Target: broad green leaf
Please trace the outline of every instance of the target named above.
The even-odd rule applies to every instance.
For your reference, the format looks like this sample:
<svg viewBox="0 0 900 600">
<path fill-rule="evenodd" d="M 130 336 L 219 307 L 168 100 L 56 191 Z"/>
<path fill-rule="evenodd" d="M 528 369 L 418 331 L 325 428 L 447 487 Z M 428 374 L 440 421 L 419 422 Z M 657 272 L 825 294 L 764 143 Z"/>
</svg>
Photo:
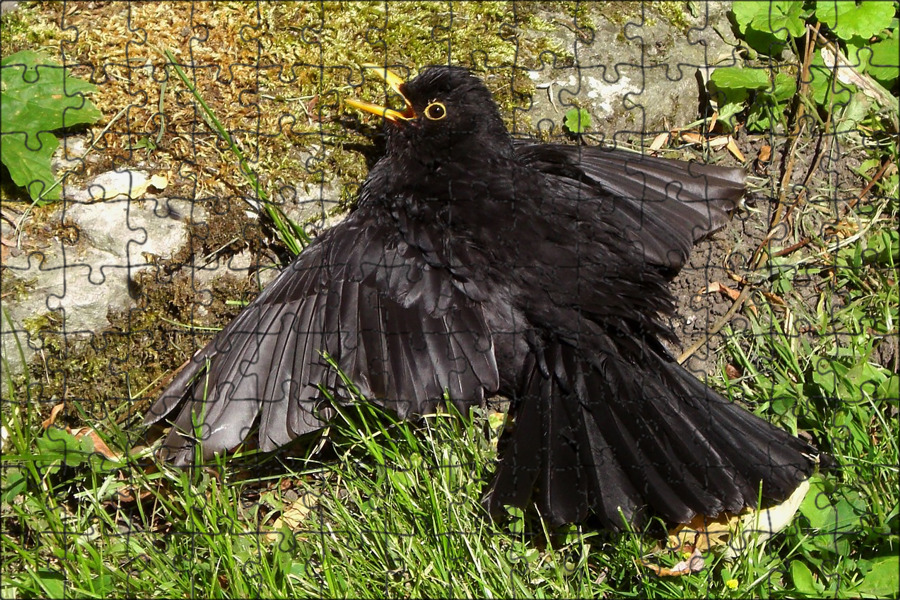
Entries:
<svg viewBox="0 0 900 600">
<path fill-rule="evenodd" d="M 11 177 L 18 186 L 26 188 L 31 198 L 36 199 L 41 197 L 45 187 L 50 186 L 56 180 L 51 168 L 51 158 L 59 144 L 57 138 L 51 133 L 44 131 L 30 137 L 26 144 L 26 135 L 22 134 L 4 135 L 0 138 L 0 155 L 3 159 L 3 163 L 8 167 Z M 42 197 L 46 200 L 54 200 L 59 198 L 59 187 Z"/>
<path fill-rule="evenodd" d="M 898 78 L 900 59 L 900 36 L 895 31 L 893 36 L 889 38 L 876 43 L 871 46 L 871 56 L 867 70 L 867 73 L 887 86 Z"/>
<path fill-rule="evenodd" d="M 829 530 L 836 533 L 851 533 L 859 530 L 863 516 L 868 513 L 868 508 L 865 502 L 860 496 L 858 492 L 850 490 L 841 492 L 841 496 L 834 505 L 835 513 L 835 520 Z"/>
<path fill-rule="evenodd" d="M 717 69 L 711 74 L 710 79 L 718 89 L 738 89 L 759 90 L 768 88 L 771 84 L 766 70 L 736 67 L 725 67 Z"/>
<path fill-rule="evenodd" d="M 810 69 L 810 87 L 814 101 L 820 105 L 825 105 L 826 101 L 832 106 L 847 104 L 856 90 L 855 86 L 848 86 L 836 80 L 832 77 L 833 70 L 826 65 L 819 51 L 815 53 Z"/>
<path fill-rule="evenodd" d="M 736 0 L 732 5 L 732 13 L 745 42 L 759 52 L 771 56 L 776 56 L 780 54 L 786 45 L 786 35 L 780 39 L 771 33 L 768 29 L 758 30 L 752 24 L 755 19 L 766 19 L 770 10 L 769 3 L 756 0 Z"/>
<path fill-rule="evenodd" d="M 809 522 L 811 527 L 818 530 L 823 529 L 834 521 L 834 510 L 828 497 L 825 482 L 819 477 L 810 478 L 810 487 L 809 491 L 801 503 L 799 511 Z"/>
<path fill-rule="evenodd" d="M 585 132 L 591 125 L 591 117 L 587 110 L 578 108 L 568 110 L 565 116 L 565 125 L 567 129 L 573 133 L 580 134 Z"/>
<path fill-rule="evenodd" d="M 803 14 L 803 1 L 782 1 L 774 0 L 768 3 L 768 10 L 761 11 L 756 15 L 751 23 L 753 28 L 763 32 L 767 32 L 782 40 L 787 39 L 788 35 L 795 37 L 803 35 L 805 28 L 805 18 Z M 759 4 L 766 6 L 765 1 Z"/>
<path fill-rule="evenodd" d="M 15 498 L 26 490 L 27 484 L 27 479 L 19 469 L 10 469 L 3 484 L 4 486 L 2 497 L 4 503 L 10 504 L 14 502 Z"/>
<path fill-rule="evenodd" d="M 772 94 L 777 101 L 785 101 L 791 98 L 796 92 L 796 83 L 795 78 L 784 73 L 777 73 L 775 77 L 775 85 Z"/>
<path fill-rule="evenodd" d="M 46 594 L 48 598 L 62 598 L 66 597 L 66 579 L 64 575 L 56 571 L 48 569 L 41 569 L 36 572 L 31 573 L 32 577 Z"/>
<path fill-rule="evenodd" d="M 66 464 L 70 466 L 77 466 L 84 462 L 85 458 L 93 452 L 93 445 L 88 436 L 78 440 L 70 433 L 61 429 L 49 428 L 44 435 L 36 439 L 38 453 L 36 457 L 41 465 L 51 465 Z"/>
<path fill-rule="evenodd" d="M 96 122 L 102 115 L 83 93 L 96 91 L 96 86 L 88 82 L 68 76 L 61 65 L 35 52 L 23 51 L 4 58 L 0 63 L 2 67 L 2 116 L 0 124 L 4 133 L 22 131 L 32 134 L 38 131 L 52 131 L 71 126 Z"/>
<path fill-rule="evenodd" d="M 14 182 L 26 188 L 34 200 L 55 181 L 50 166 L 50 158 L 59 142 L 49 132 L 77 125 L 96 122 L 102 115 L 84 95 L 97 89 L 91 83 L 68 76 L 64 67 L 36 52 L 22 51 L 0 60 L 0 130 L 3 134 L 2 161 L 7 167 Z M 59 188 L 44 196 L 43 200 L 58 199 Z"/>
<path fill-rule="evenodd" d="M 884 381 L 879 387 L 876 392 L 876 398 L 884 400 L 897 400 L 900 396 L 900 375 L 892 374 L 889 378 Z"/>
<path fill-rule="evenodd" d="M 825 587 L 820 583 L 815 581 L 811 572 L 807 566 L 802 562 L 798 560 L 794 560 L 791 564 L 790 570 L 794 588 L 800 593 L 812 595 L 821 594 Z"/>
<path fill-rule="evenodd" d="M 816 3 L 815 15 L 818 19 L 827 25 L 842 39 L 849 39 L 855 36 L 868 38 L 879 33 L 890 25 L 897 6 L 896 2 L 890 2 L 867 0 L 858 3 L 851 1 L 820 1 Z"/>
<path fill-rule="evenodd" d="M 866 575 L 865 578 L 855 592 L 878 597 L 895 597 L 900 587 L 900 557 L 893 555 L 873 560 L 873 565 Z"/>
<path fill-rule="evenodd" d="M 748 27 L 757 16 L 768 11 L 768 3 L 749 0 L 737 0 L 732 3 L 732 12 L 739 29 L 741 33 L 745 33 Z"/>
</svg>

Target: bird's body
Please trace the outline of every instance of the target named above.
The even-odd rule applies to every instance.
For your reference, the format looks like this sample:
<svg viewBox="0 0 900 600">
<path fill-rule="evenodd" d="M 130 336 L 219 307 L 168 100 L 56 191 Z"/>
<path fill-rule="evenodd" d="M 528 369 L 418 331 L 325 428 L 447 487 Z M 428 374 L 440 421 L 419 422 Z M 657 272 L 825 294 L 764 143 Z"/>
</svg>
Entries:
<svg viewBox="0 0 900 600">
<path fill-rule="evenodd" d="M 267 452 L 325 425 L 330 414 L 318 385 L 346 399 L 338 373 L 327 364 L 326 353 L 364 396 L 404 417 L 429 413 L 447 395 L 462 408 L 497 393 L 510 397 L 516 425 L 501 441 L 499 468 L 485 498 L 490 510 L 534 501 L 553 523 L 576 522 L 593 514 L 613 528 L 647 508 L 673 521 L 755 505 L 761 482 L 764 498 L 783 499 L 812 471 L 814 449 L 729 402 L 686 373 L 667 353 L 658 340 L 672 336 L 662 319 L 675 308 L 665 284 L 683 265 L 694 242 L 723 225 L 743 193 L 742 172 L 595 148 L 513 142 L 485 86 L 463 69 L 431 68 L 397 89 L 408 103 L 405 113 L 387 110 L 387 154 L 373 168 L 361 190 L 358 207 L 345 221 L 322 234 L 176 377 L 151 410 L 148 421 L 158 421 L 186 400 L 165 443 L 167 457 L 180 465 L 193 460 L 192 421 L 200 421 L 204 457 L 235 447 L 249 435 L 258 416 L 259 447 Z"/>
</svg>

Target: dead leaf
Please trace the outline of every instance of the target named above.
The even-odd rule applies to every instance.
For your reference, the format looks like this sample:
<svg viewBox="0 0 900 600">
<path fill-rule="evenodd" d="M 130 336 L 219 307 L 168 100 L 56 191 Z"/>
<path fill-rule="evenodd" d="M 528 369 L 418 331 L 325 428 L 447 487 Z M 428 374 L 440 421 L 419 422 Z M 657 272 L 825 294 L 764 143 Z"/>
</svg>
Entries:
<svg viewBox="0 0 900 600">
<path fill-rule="evenodd" d="M 704 140 L 703 136 L 698 133 L 694 132 L 681 132 L 681 139 L 686 142 L 690 144 L 703 144 Z"/>
<path fill-rule="evenodd" d="M 116 490 L 116 499 L 118 504 L 129 504 L 133 503 L 139 498 L 142 502 L 152 495 L 151 490 L 144 490 L 139 493 L 137 497 L 136 497 L 134 492 L 135 488 L 134 486 L 127 486 Z"/>
<path fill-rule="evenodd" d="M 763 145 L 760 149 L 758 155 L 757 160 L 762 163 L 767 163 L 771 158 L 771 154 L 772 150 L 771 146 L 767 145 Z"/>
<path fill-rule="evenodd" d="M 842 83 L 856 86 L 866 95 L 877 101 L 881 106 L 896 107 L 897 100 L 885 89 L 869 76 L 860 72 L 844 55 L 839 49 L 834 48 L 830 43 L 821 47 L 821 54 L 824 64 L 830 69 L 834 69 L 838 80 Z M 835 70 L 836 63 L 838 66 Z"/>
<path fill-rule="evenodd" d="M 685 553 L 695 551 L 706 551 L 710 549 L 728 544 L 739 522 L 739 516 L 724 512 L 715 518 L 711 518 L 704 515 L 697 515 L 689 523 L 678 525 L 670 534 L 668 538 L 669 549 Z"/>
<path fill-rule="evenodd" d="M 0 253 L 3 253 L 0 256 L 0 263 L 5 263 L 9 252 L 10 252 L 10 248 L 15 248 L 16 244 L 15 241 L 4 236 L 0 236 Z"/>
<path fill-rule="evenodd" d="M 784 529 L 789 525 L 810 488 L 809 481 L 807 480 L 800 484 L 786 501 L 762 511 L 752 511 L 746 514 L 740 520 L 740 534 L 735 536 L 733 543 L 729 544 L 724 556 L 728 561 L 749 550 L 762 544 Z"/>
<path fill-rule="evenodd" d="M 302 495 L 283 510 L 281 515 L 277 518 L 273 524 L 273 530 L 267 534 L 267 539 L 274 542 L 279 540 L 281 535 L 280 530 L 283 526 L 291 530 L 299 529 L 302 524 L 307 518 L 309 514 L 317 505 L 317 500 L 314 494 L 306 492 Z"/>
<path fill-rule="evenodd" d="M 168 184 L 168 178 L 164 175 L 154 175 L 150 176 L 147 172 L 138 170 L 125 170 L 121 171 L 111 171 L 100 174 L 91 180 L 85 189 L 80 189 L 73 192 L 69 199 L 84 202 L 91 202 L 106 201 L 121 197 L 133 199 L 138 199 L 145 195 L 149 188 L 153 187 L 159 190 L 164 190 Z"/>
<path fill-rule="evenodd" d="M 705 293 L 721 293 L 725 295 L 734 302 L 738 301 L 740 294 L 740 292 L 720 282 L 713 282 L 706 288 Z M 755 316 L 757 314 L 757 310 L 753 302 L 748 297 L 745 302 L 748 309 L 752 311 Z"/>
<path fill-rule="evenodd" d="M 59 413 L 63 410 L 65 404 L 64 402 L 56 405 L 52 408 L 50 414 L 48 418 L 42 422 L 42 429 L 46 430 L 47 429 L 54 424 L 57 417 Z"/>
<path fill-rule="evenodd" d="M 714 130 L 717 123 L 718 117 L 719 116 L 718 111 L 714 111 L 713 114 L 710 119 L 709 130 L 709 131 L 713 131 Z"/>
<path fill-rule="evenodd" d="M 700 551 L 695 548 L 688 558 L 679 562 L 671 568 L 662 567 L 658 565 L 644 561 L 640 561 L 644 567 L 649 569 L 661 577 L 678 576 L 682 576 L 701 571 L 705 566 L 705 560 Z"/>
<path fill-rule="evenodd" d="M 726 375 L 730 380 L 739 379 L 742 375 L 741 371 L 735 366 L 729 363 L 725 366 Z"/>
<path fill-rule="evenodd" d="M 76 439 L 80 439 L 86 435 L 90 438 L 93 444 L 95 452 L 110 460 L 117 461 L 121 459 L 120 455 L 112 451 L 99 436 L 93 428 L 88 427 L 84 427 L 71 432 Z"/>
<path fill-rule="evenodd" d="M 770 292 L 763 292 L 764 297 L 765 297 L 772 303 L 782 307 L 786 306 L 786 301 L 779 296 Z"/>
<path fill-rule="evenodd" d="M 668 142 L 669 138 L 669 134 L 667 131 L 656 136 L 653 141 L 649 146 L 649 150 L 654 151 L 658 151 Z"/>
<path fill-rule="evenodd" d="M 720 282 L 713 282 L 708 285 L 705 293 L 721 293 L 729 297 L 733 301 L 737 301 L 740 295 L 740 292 Z"/>
<path fill-rule="evenodd" d="M 736 158 L 741 162 L 745 162 L 746 159 L 730 135 L 726 147 L 732 154 Z"/>
</svg>

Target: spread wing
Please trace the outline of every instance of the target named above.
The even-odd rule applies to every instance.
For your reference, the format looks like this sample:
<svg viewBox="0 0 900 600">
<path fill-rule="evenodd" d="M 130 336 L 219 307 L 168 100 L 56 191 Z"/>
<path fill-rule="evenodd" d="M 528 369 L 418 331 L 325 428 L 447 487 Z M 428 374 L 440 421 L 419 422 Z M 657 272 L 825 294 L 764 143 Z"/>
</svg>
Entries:
<svg viewBox="0 0 900 600">
<path fill-rule="evenodd" d="M 258 415 L 260 448 L 268 452 L 324 425 L 329 415 L 327 408 L 321 414 L 322 386 L 339 398 L 348 398 L 340 377 L 325 358 L 326 352 L 364 396 L 404 417 L 431 411 L 446 393 L 457 403 L 481 402 L 485 391 L 497 391 L 499 380 L 493 345 L 483 308 L 446 270 L 429 266 L 420 249 L 404 243 L 393 229 L 362 208 L 317 239 L 231 323 L 191 360 L 162 394 L 144 420 L 148 423 L 157 422 L 180 407 L 164 446 L 170 460 L 183 466 L 193 460 L 193 422 L 200 423 L 204 457 L 235 447 L 247 437 Z"/>
<path fill-rule="evenodd" d="M 620 150 L 589 146 L 534 144 L 518 142 L 515 148 L 520 157 L 535 168 L 578 184 L 583 191 L 583 201 L 597 202 L 603 220 L 623 231 L 630 240 L 642 248 L 646 262 L 662 267 L 672 276 L 683 267 L 693 246 L 698 240 L 724 226 L 729 221 L 729 214 L 737 205 L 745 191 L 744 170 L 653 157 Z"/>
</svg>

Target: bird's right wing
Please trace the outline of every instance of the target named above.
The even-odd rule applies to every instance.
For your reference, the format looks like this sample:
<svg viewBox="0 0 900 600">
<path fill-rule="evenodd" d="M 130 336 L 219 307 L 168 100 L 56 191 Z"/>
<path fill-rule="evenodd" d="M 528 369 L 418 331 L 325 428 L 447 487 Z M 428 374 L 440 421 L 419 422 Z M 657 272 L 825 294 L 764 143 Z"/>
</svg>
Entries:
<svg viewBox="0 0 900 600">
<path fill-rule="evenodd" d="M 348 397 L 338 373 L 327 362 L 328 354 L 362 395 L 402 416 L 430 412 L 445 394 L 459 403 L 481 402 L 485 391 L 494 392 L 500 385 L 493 344 L 481 305 L 465 295 L 446 271 L 429 266 L 418 249 L 405 244 L 394 230 L 361 210 L 322 235 L 270 284 L 248 307 L 189 362 L 158 399 L 144 421 L 158 422 L 184 402 L 163 447 L 175 464 L 189 464 L 193 454 L 193 423 L 200 423 L 205 458 L 238 445 L 247 437 L 258 415 L 260 449 L 270 451 L 324 425 L 330 412 L 321 413 L 322 385 L 340 400 Z"/>
<path fill-rule="evenodd" d="M 745 175 L 743 170 L 648 156 L 620 150 L 589 146 L 518 143 L 516 147 L 518 155 L 529 164 L 554 178 L 558 185 L 567 188 L 579 186 L 581 201 L 597 203 L 596 217 L 615 226 L 642 249 L 647 263 L 662 267 L 674 275 L 685 263 L 692 247 L 698 240 L 724 226 L 745 192 Z M 557 191 L 557 195 L 572 195 L 571 189 Z"/>
</svg>

